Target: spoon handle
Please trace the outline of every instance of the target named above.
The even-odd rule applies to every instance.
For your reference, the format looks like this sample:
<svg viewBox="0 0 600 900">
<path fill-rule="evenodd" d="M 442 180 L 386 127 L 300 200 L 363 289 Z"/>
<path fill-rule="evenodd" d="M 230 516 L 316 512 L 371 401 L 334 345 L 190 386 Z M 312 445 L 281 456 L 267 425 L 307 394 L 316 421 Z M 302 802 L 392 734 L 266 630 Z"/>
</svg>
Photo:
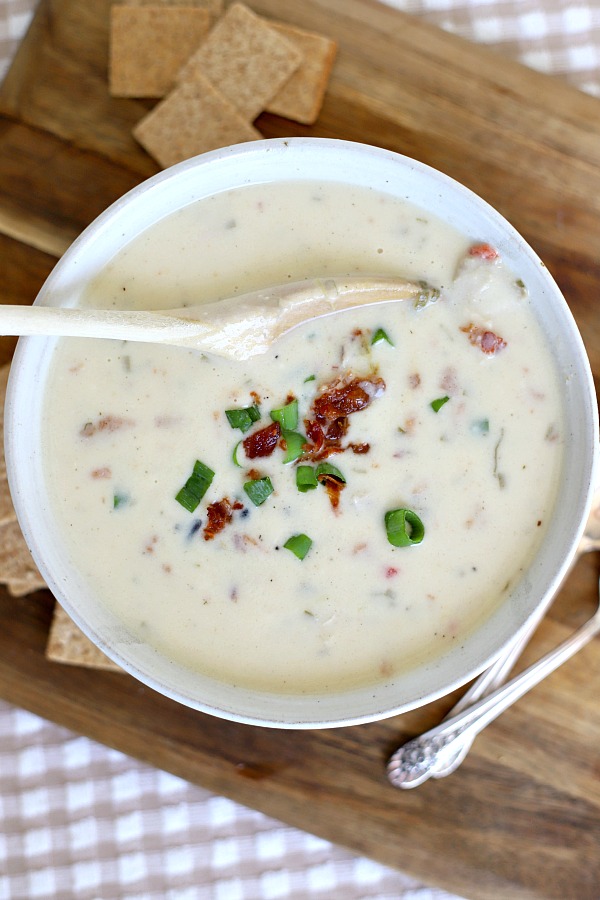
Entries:
<svg viewBox="0 0 600 900">
<path fill-rule="evenodd" d="M 445 717 L 444 722 L 455 716 L 484 696 L 492 692 L 503 684 L 546 613 L 547 607 L 554 597 L 549 597 L 547 602 L 540 606 L 526 628 L 509 647 L 507 651 L 498 658 L 494 664 L 482 673 L 456 703 Z M 456 737 L 448 751 L 438 755 L 435 761 L 431 762 L 430 775 L 434 778 L 446 777 L 457 769 L 467 756 L 476 735 L 466 732 Z M 571 565 L 571 570 L 580 558 L 587 553 L 600 549 L 600 487 L 596 487 L 593 497 L 588 520 Z"/>
<path fill-rule="evenodd" d="M 28 336 L 40 335 L 51 336 L 110 338 L 120 340 L 132 340 L 167 343 L 188 336 L 196 323 L 188 322 L 169 315 L 144 311 L 99 310 L 59 307 L 49 307 L 40 305 L 26 306 L 0 305 L 0 334 Z"/>
<path fill-rule="evenodd" d="M 453 742 L 457 739 L 462 740 L 464 736 L 474 737 L 511 705 L 561 665 L 592 639 L 600 630 L 600 608 L 588 621 L 555 649 L 517 676 L 461 713 L 452 717 L 419 737 L 406 743 L 393 754 L 389 761 L 387 771 L 390 782 L 396 787 L 407 789 L 418 786 L 431 777 L 432 769 L 438 758 L 443 759 L 454 754 Z"/>
</svg>

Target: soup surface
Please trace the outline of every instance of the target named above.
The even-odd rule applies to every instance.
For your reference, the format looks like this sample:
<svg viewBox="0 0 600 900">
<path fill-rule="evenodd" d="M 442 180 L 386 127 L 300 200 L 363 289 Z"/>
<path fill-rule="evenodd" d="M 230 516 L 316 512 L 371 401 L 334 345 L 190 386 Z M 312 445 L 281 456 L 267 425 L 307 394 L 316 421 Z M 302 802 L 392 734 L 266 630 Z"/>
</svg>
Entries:
<svg viewBox="0 0 600 900">
<path fill-rule="evenodd" d="M 426 281 L 440 292 L 436 302 L 404 302 L 330 316 L 294 330 L 264 355 L 241 364 L 183 349 L 132 343 L 68 339 L 58 340 L 48 382 L 44 437 L 51 498 L 68 553 L 99 599 L 114 612 L 133 641 L 148 642 L 177 663 L 229 682 L 262 690 L 297 692 L 333 690 L 374 683 L 443 652 L 481 622 L 521 578 L 551 516 L 562 458 L 563 429 L 558 374 L 523 285 L 480 235 L 465 237 L 422 211 L 384 194 L 340 185 L 297 182 L 249 187 L 196 202 L 155 225 L 122 250 L 83 295 L 84 306 L 161 309 L 212 300 L 276 283 L 324 275 L 379 273 Z"/>
</svg>

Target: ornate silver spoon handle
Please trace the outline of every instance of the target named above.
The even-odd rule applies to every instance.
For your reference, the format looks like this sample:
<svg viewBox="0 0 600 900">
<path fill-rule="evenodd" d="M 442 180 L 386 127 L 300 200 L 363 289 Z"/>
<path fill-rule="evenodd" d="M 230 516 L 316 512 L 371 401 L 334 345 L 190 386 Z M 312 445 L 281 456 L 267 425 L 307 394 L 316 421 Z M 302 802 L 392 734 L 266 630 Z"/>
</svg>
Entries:
<svg viewBox="0 0 600 900">
<path fill-rule="evenodd" d="M 472 738 L 506 709 L 589 642 L 600 630 L 600 604 L 593 617 L 558 647 L 510 681 L 474 704 L 466 710 L 399 748 L 390 758 L 387 771 L 390 782 L 395 786 L 403 788 L 414 788 L 431 777 L 431 767 L 438 756 L 442 757 L 457 736 L 467 736 Z"/>
<path fill-rule="evenodd" d="M 446 716 L 445 720 L 451 718 L 503 684 L 546 613 L 547 606 L 554 598 L 549 598 L 548 604 L 541 606 L 524 631 L 495 663 L 478 677 Z M 476 735 L 467 733 L 456 737 L 435 760 L 431 765 L 431 777 L 437 778 L 445 777 L 455 771 L 466 757 Z M 600 489 L 596 489 L 585 529 L 572 563 L 571 569 L 580 557 L 586 553 L 600 549 Z"/>
</svg>

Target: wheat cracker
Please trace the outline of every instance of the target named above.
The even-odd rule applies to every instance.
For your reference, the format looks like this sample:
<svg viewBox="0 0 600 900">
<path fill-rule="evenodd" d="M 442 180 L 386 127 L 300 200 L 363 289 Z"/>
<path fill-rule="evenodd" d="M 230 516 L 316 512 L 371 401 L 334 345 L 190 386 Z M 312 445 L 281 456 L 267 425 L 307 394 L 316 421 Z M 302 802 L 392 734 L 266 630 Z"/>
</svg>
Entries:
<svg viewBox="0 0 600 900">
<path fill-rule="evenodd" d="M 109 65 L 109 79 L 110 93 L 115 97 L 160 98 L 169 92 L 174 85 L 180 68 L 197 49 L 209 31 L 212 18 L 206 9 L 182 6 L 128 6 L 114 5 L 111 10 Z"/>
<path fill-rule="evenodd" d="M 204 9 L 208 11 L 213 20 L 217 18 L 223 13 L 224 7 L 224 0 L 185 0 L 185 3 L 180 0 L 124 0 L 123 5 L 130 6 L 154 6 L 158 7 L 175 6 L 182 6 L 200 8 Z"/>
<path fill-rule="evenodd" d="M 232 144 L 259 139 L 263 136 L 255 128 L 242 118 L 236 109 L 205 78 L 199 77 L 194 81 L 181 84 L 136 125 L 133 131 L 134 136 L 146 150 L 161 166 L 166 167 L 196 155 Z"/>
<path fill-rule="evenodd" d="M 303 56 L 303 62 L 267 105 L 267 111 L 303 124 L 313 124 L 317 119 L 321 109 L 337 51 L 337 42 L 322 35 L 279 22 L 270 22 L 271 27 L 287 40 L 296 46 Z"/>
<path fill-rule="evenodd" d="M 72 620 L 60 605 L 56 602 L 45 652 L 46 658 L 55 662 L 86 667 L 123 671 L 119 666 L 108 657 L 86 636 Z"/>
<path fill-rule="evenodd" d="M 179 72 L 179 82 L 193 81 L 202 77 L 208 79 L 239 111 L 247 121 L 253 121 L 267 105 L 302 62 L 302 54 L 270 26 L 267 21 L 253 12 L 241 3 L 234 3 L 213 27 L 206 39 Z"/>
</svg>

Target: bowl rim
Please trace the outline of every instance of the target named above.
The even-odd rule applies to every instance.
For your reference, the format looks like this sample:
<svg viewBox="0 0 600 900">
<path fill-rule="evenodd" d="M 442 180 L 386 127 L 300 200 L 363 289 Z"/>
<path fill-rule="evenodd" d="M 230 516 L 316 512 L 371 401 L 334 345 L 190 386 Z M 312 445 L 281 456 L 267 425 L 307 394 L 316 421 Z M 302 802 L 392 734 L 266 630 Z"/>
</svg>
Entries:
<svg viewBox="0 0 600 900">
<path fill-rule="evenodd" d="M 524 256 L 552 299 L 552 311 L 559 313 L 576 359 L 575 384 L 569 388 L 580 393 L 580 423 L 584 428 L 582 457 L 577 474 L 577 497 L 571 501 L 579 512 L 573 518 L 559 563 L 545 579 L 538 602 L 500 642 L 487 640 L 487 649 L 450 679 L 435 677 L 447 655 L 425 666 L 433 683 L 426 691 L 413 691 L 410 698 L 394 703 L 385 697 L 395 694 L 369 688 L 349 691 L 354 698 L 352 714 L 334 713 L 333 695 L 339 700 L 349 692 L 332 695 L 304 695 L 304 704 L 293 701 L 294 695 L 259 693 L 261 702 L 239 707 L 240 693 L 234 691 L 227 703 L 215 704 L 158 680 L 115 646 L 89 622 L 78 601 L 65 593 L 49 562 L 29 483 L 39 461 L 34 455 L 36 448 L 26 448 L 22 435 L 26 419 L 23 408 L 33 376 L 42 376 L 55 342 L 44 338 L 21 338 L 15 351 L 7 388 L 5 418 L 5 448 L 7 472 L 18 520 L 35 561 L 55 596 L 81 630 L 127 672 L 164 695 L 193 708 L 233 721 L 276 728 L 324 728 L 352 725 L 381 720 L 424 705 L 460 687 L 492 663 L 519 632 L 525 629 L 541 603 L 549 603 L 568 571 L 584 529 L 598 475 L 598 414 L 591 368 L 577 325 L 557 284 L 532 248 L 500 213 L 479 196 L 449 176 L 407 156 L 367 144 L 320 138 L 266 139 L 225 148 L 184 161 L 145 180 L 110 205 L 77 238 L 51 272 L 34 302 L 54 304 L 63 301 L 64 289 L 77 266 L 104 241 L 110 243 L 135 210 L 164 197 L 175 186 L 182 190 L 185 180 L 195 176 L 204 187 L 206 197 L 235 173 L 237 182 L 233 187 L 256 183 L 257 175 L 272 180 L 275 166 L 297 165 L 296 177 L 315 180 L 299 168 L 308 160 L 328 156 L 330 167 L 342 157 L 345 162 L 351 161 L 353 177 L 359 177 L 359 169 L 382 167 L 431 185 L 432 195 L 437 192 L 440 204 L 447 204 L 447 197 L 457 198 L 468 209 L 496 224 L 511 252 Z M 337 180 L 352 184 L 345 171 Z M 464 643 L 469 645 L 474 638 L 468 636 Z M 244 171 L 255 175 L 241 178 Z M 290 708 L 282 716 L 281 706 Z M 296 180 L 289 177 L 275 180 Z"/>
</svg>

